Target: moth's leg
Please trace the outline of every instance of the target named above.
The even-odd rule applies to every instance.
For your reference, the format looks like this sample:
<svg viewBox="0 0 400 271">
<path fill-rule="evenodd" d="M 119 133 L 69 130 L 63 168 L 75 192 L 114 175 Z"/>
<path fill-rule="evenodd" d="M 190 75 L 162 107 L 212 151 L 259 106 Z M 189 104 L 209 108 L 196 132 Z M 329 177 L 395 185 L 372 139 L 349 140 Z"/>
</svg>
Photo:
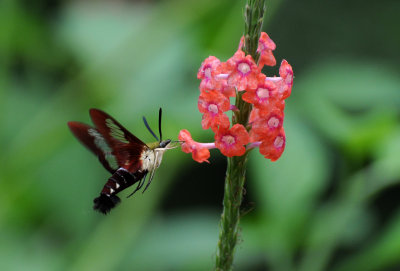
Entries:
<svg viewBox="0 0 400 271">
<path fill-rule="evenodd" d="M 144 189 L 142 192 L 143 193 L 145 192 L 151 183 L 155 172 L 155 170 L 153 170 L 150 174 L 150 176 L 145 188 Z"/>
<path fill-rule="evenodd" d="M 128 198 L 132 196 L 134 194 L 140 189 L 141 189 L 146 180 L 147 174 L 147 172 L 139 182 L 137 186 L 133 192 L 129 195 L 126 197 Z"/>
<path fill-rule="evenodd" d="M 135 191 L 141 189 L 145 182 L 146 180 L 147 174 L 147 172 L 139 183 Z"/>
<path fill-rule="evenodd" d="M 148 182 L 146 186 L 142 192 L 143 193 L 145 192 L 151 183 L 152 181 L 156 170 L 159 165 L 159 152 L 155 152 L 155 156 L 154 161 L 152 168 L 152 170 L 150 172 L 150 176 Z M 161 157 L 162 159 L 162 156 Z"/>
</svg>

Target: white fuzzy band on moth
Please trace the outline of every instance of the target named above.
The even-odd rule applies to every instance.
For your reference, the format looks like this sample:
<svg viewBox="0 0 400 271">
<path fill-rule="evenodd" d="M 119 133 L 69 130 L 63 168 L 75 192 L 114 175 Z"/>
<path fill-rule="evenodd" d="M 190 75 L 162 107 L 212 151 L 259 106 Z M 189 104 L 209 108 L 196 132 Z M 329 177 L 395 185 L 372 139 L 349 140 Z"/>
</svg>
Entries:
<svg viewBox="0 0 400 271">
<path fill-rule="evenodd" d="M 153 167 L 155 160 L 155 155 L 153 150 L 148 149 L 148 150 L 143 151 L 140 157 L 140 159 L 142 163 L 142 170 L 151 170 Z"/>
</svg>

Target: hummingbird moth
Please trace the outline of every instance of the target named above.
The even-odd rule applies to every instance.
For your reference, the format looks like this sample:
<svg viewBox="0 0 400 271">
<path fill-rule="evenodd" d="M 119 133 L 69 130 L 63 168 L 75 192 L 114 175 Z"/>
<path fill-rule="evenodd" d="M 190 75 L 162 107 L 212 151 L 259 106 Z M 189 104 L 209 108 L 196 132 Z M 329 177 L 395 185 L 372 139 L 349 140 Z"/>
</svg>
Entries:
<svg viewBox="0 0 400 271">
<path fill-rule="evenodd" d="M 103 187 L 99 197 L 94 199 L 94 210 L 106 214 L 120 202 L 120 198 L 115 195 L 136 183 L 139 183 L 129 197 L 142 188 L 148 175 L 148 180 L 143 192 L 148 188 L 153 178 L 155 170 L 160 166 L 164 151 L 178 147 L 170 139 L 162 140 L 161 124 L 162 112 L 160 107 L 159 114 L 159 139 L 151 129 L 144 116 L 143 118 L 144 124 L 151 134 L 155 137 L 157 141 L 147 145 L 131 133 L 112 117 L 106 113 L 98 109 L 90 109 L 90 114 L 94 127 L 88 125 L 80 122 L 68 122 L 68 126 L 76 138 L 93 153 L 97 156 L 103 167 L 112 174 Z"/>
</svg>

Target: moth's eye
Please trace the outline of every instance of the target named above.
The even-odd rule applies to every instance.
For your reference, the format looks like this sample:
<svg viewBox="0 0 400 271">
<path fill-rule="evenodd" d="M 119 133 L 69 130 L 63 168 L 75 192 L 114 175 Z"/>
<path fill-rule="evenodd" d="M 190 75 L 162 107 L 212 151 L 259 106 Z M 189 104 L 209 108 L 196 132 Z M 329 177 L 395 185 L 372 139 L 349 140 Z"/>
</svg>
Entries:
<svg viewBox="0 0 400 271">
<path fill-rule="evenodd" d="M 160 144 L 160 147 L 163 148 L 164 148 L 172 141 L 169 139 L 164 141 L 163 140 Z"/>
</svg>

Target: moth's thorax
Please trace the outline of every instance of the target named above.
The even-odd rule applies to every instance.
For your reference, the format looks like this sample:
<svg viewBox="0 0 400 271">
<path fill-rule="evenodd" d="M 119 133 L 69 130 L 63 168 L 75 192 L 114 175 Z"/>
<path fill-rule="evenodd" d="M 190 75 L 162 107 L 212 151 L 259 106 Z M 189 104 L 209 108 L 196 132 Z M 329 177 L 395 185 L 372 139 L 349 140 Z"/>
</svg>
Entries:
<svg viewBox="0 0 400 271">
<path fill-rule="evenodd" d="M 156 142 L 146 143 L 146 144 L 149 148 L 149 149 L 153 150 L 158 147 L 159 147 L 159 143 L 160 144 L 157 140 Z"/>
<path fill-rule="evenodd" d="M 163 155 L 166 150 L 168 150 L 169 143 L 170 139 L 165 147 L 160 147 L 160 142 L 155 142 L 147 144 L 147 149 L 143 151 L 143 152 L 140 157 L 140 159 L 142 163 L 142 170 L 147 170 L 149 171 L 157 169 L 160 165 L 162 161 Z"/>
<path fill-rule="evenodd" d="M 157 148 L 167 148 L 170 144 L 171 140 L 169 139 L 165 140 L 162 140 L 164 141 L 158 142 L 158 141 L 145 144 L 149 147 L 149 148 L 153 150 Z"/>
</svg>

